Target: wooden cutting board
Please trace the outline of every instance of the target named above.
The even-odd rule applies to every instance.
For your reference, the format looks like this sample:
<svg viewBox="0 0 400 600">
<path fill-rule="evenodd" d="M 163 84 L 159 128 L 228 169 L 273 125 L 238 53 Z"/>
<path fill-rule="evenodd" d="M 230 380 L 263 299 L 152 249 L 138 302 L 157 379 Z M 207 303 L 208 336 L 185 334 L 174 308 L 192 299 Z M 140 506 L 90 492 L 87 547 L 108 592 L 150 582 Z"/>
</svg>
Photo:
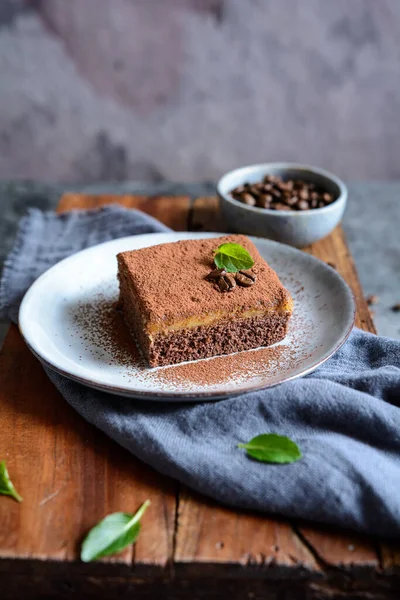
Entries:
<svg viewBox="0 0 400 600">
<path fill-rule="evenodd" d="M 336 529 L 225 508 L 146 466 L 81 418 L 63 399 L 47 378 L 39 363 L 26 348 L 16 327 L 11 325 L 0 356 L 0 459 L 6 459 L 13 481 L 25 501 L 20 505 L 5 497 L 0 497 L 0 596 L 2 600 L 20 598 L 115 598 L 117 594 L 122 598 L 231 598 L 291 598 L 400 598 L 400 546 Z M 192 201 L 186 197 L 93 196 L 68 194 L 60 200 L 59 211 L 94 208 L 117 201 L 129 208 L 137 208 L 159 219 L 175 230 L 224 231 L 215 198 L 202 198 Z M 84 564 L 79 561 L 79 545 L 85 533 L 106 514 L 117 511 L 135 511 L 147 497 L 152 503 L 143 520 L 142 532 L 136 545 L 119 555 L 96 563 Z M 357 305 L 357 326 L 371 332 L 375 330 L 343 232 L 340 226 L 327 238 L 304 250 L 335 267 L 353 289 Z"/>
</svg>

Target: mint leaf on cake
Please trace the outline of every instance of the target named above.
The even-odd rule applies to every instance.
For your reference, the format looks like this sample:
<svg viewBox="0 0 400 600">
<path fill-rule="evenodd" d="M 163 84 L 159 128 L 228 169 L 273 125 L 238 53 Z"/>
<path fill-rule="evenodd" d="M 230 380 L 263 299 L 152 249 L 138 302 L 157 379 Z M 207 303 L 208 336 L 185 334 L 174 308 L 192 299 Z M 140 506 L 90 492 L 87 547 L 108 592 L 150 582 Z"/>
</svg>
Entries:
<svg viewBox="0 0 400 600">
<path fill-rule="evenodd" d="M 244 247 L 237 243 L 230 242 L 220 245 L 216 251 L 214 258 L 214 261 L 218 269 L 223 269 L 229 273 L 235 273 L 239 271 L 250 269 L 255 264 L 249 252 Z"/>
</svg>

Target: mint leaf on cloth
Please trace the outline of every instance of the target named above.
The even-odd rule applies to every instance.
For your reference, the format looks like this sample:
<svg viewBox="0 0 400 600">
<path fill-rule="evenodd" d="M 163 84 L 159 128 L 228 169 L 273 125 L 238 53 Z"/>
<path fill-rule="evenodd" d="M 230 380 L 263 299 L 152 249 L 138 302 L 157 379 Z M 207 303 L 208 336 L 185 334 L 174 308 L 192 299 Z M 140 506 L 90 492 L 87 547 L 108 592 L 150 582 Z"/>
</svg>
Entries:
<svg viewBox="0 0 400 600">
<path fill-rule="evenodd" d="M 255 437 L 246 444 L 238 444 L 238 447 L 246 449 L 248 455 L 256 460 L 264 462 L 285 464 L 294 462 L 300 459 L 302 455 L 298 445 L 288 437 L 272 434 L 262 434 Z"/>
</svg>

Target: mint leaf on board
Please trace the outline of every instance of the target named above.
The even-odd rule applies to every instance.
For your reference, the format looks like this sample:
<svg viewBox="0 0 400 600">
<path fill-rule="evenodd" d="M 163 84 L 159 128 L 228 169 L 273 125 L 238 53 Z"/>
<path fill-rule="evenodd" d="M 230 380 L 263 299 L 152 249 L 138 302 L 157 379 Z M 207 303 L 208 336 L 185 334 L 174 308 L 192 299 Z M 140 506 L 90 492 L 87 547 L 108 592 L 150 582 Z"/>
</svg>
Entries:
<svg viewBox="0 0 400 600">
<path fill-rule="evenodd" d="M 264 462 L 285 464 L 294 462 L 303 457 L 297 444 L 287 437 L 271 433 L 269 434 L 262 434 L 255 437 L 246 444 L 238 444 L 238 447 L 246 449 L 248 455 L 256 460 Z"/>
<path fill-rule="evenodd" d="M 224 269 L 229 273 L 234 273 L 240 270 L 250 269 L 254 265 L 254 261 L 248 251 L 239 244 L 235 243 L 226 243 L 219 246 L 215 252 L 214 261 L 218 269 Z"/>
<path fill-rule="evenodd" d="M 5 461 L 1 461 L 0 464 L 0 495 L 7 495 L 13 498 L 18 502 L 22 502 L 22 497 L 18 493 L 15 488 L 9 476 Z"/>
<path fill-rule="evenodd" d="M 136 541 L 141 530 L 140 520 L 150 503 L 147 499 L 135 514 L 118 512 L 109 515 L 92 528 L 82 543 L 81 552 L 81 560 L 85 562 L 90 562 L 109 555 L 114 554 L 123 550 L 129 545 Z"/>
</svg>

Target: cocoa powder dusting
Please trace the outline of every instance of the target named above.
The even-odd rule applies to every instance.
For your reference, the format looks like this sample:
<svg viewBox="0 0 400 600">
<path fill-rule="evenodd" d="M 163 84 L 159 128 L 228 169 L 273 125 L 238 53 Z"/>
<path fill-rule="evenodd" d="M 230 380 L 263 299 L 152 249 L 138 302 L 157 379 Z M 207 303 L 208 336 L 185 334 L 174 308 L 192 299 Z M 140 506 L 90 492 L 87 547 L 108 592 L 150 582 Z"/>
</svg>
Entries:
<svg viewBox="0 0 400 600">
<path fill-rule="evenodd" d="M 156 376 L 159 381 L 171 384 L 180 381 L 189 381 L 193 384 L 200 386 L 213 385 L 224 383 L 230 380 L 232 384 L 232 391 L 234 386 L 238 379 L 245 377 L 250 377 L 259 376 L 266 373 L 271 374 L 275 371 L 279 370 L 279 362 L 284 352 L 290 351 L 287 346 L 277 346 L 275 347 L 257 349 L 224 356 L 219 356 L 214 358 L 180 364 L 171 367 L 167 367 L 159 369 Z"/>
<path fill-rule="evenodd" d="M 140 309 L 146 320 L 153 323 L 169 323 L 192 317 L 200 317 L 214 312 L 225 311 L 229 313 L 255 309 L 274 309 L 290 301 L 290 294 L 281 283 L 278 276 L 260 255 L 255 245 L 244 235 L 231 235 L 226 237 L 178 241 L 120 253 L 117 256 L 120 271 L 128 276 L 134 287 Z M 235 242 L 240 244 L 249 252 L 255 263 L 251 271 L 257 280 L 256 284 L 248 287 L 237 286 L 234 293 L 222 293 L 218 287 L 214 287 L 207 279 L 213 266 L 214 252 L 221 243 Z"/>
<path fill-rule="evenodd" d="M 101 294 L 97 294 L 92 302 L 80 302 L 72 313 L 72 320 L 79 330 L 81 339 L 87 352 L 96 358 L 108 357 L 108 364 L 116 363 L 128 367 L 145 366 L 145 361 L 129 332 L 117 308 L 117 301 L 108 299 Z"/>
</svg>

